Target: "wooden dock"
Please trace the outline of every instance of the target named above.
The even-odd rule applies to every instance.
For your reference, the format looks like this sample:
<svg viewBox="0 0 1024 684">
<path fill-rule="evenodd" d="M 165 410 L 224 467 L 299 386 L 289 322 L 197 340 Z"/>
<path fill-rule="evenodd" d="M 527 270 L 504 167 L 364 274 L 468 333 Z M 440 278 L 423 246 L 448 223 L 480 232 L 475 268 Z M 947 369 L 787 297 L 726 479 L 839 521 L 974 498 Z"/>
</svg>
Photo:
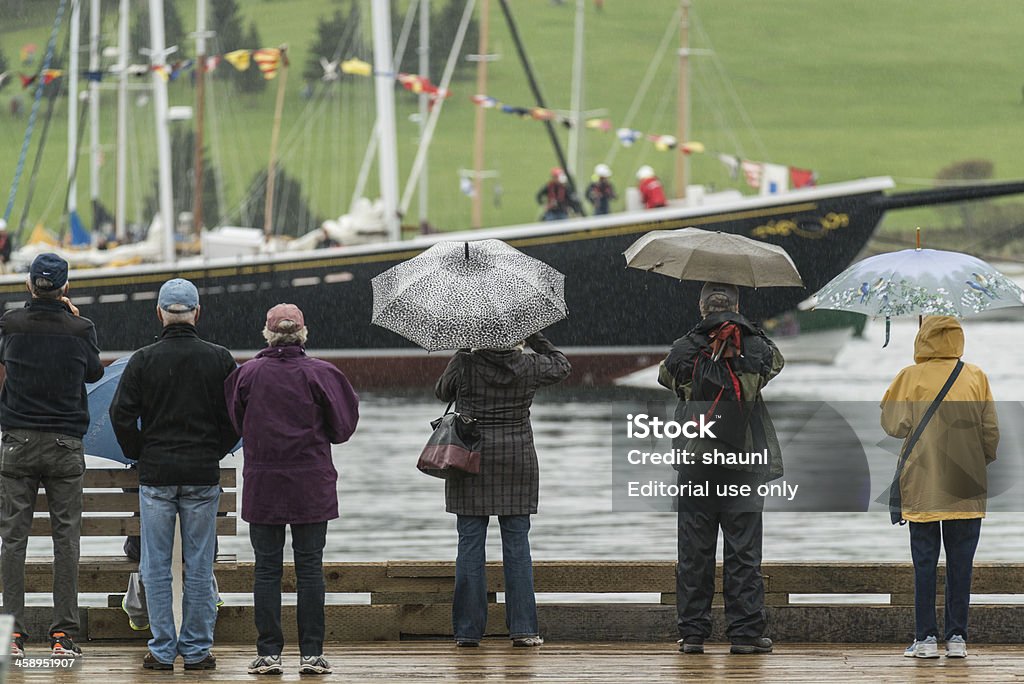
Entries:
<svg viewBox="0 0 1024 684">
<path fill-rule="evenodd" d="M 538 649 L 513 649 L 507 640 L 495 638 L 477 649 L 457 649 L 449 642 L 362 643 L 326 649 L 335 673 L 324 681 L 363 682 L 457 682 L 521 681 L 606 683 L 672 681 L 820 682 L 1010 682 L 1024 680 L 1024 646 L 969 645 L 969 658 L 922 660 L 902 657 L 903 644 L 883 645 L 818 644 L 814 645 L 780 645 L 773 654 L 754 656 L 727 655 L 727 644 L 709 644 L 706 655 L 684 655 L 677 652 L 674 643 L 639 643 L 547 644 Z M 145 646 L 85 645 L 86 655 L 76 668 L 56 673 L 52 670 L 12 668 L 8 682 L 46 681 L 71 683 L 102 680 L 107 684 L 184 679 L 192 681 L 312 681 L 297 674 L 297 652 L 287 649 L 284 655 L 285 675 L 278 677 L 246 675 L 246 665 L 253 656 L 253 646 L 214 648 L 219 663 L 215 672 L 185 672 L 179 659 L 174 673 L 145 671 L 140 668 Z"/>
<path fill-rule="evenodd" d="M 901 643 L 913 632 L 913 567 L 908 563 L 831 562 L 772 562 L 763 564 L 770 636 L 780 643 Z M 544 635 L 556 643 L 624 642 L 666 642 L 675 638 L 675 564 L 671 561 L 569 561 L 535 562 L 535 588 L 538 594 L 559 594 L 557 602 L 543 601 L 539 606 L 540 627 Z M 450 637 L 454 564 L 450 561 L 386 561 L 382 562 L 324 563 L 327 594 L 359 594 L 361 602 L 326 606 L 326 642 L 337 644 L 372 641 L 401 641 Z M 989 601 L 987 595 L 1018 595 L 1024 591 L 1024 563 L 978 563 L 975 567 L 970 628 L 972 639 L 980 643 L 1020 644 L 1024 604 Z M 82 641 L 128 641 L 148 638 L 148 632 L 132 632 L 120 607 L 129 571 L 136 566 L 125 559 L 83 558 L 80 568 L 80 592 L 107 594 L 107 606 L 82 607 Z M 219 645 L 253 643 L 255 638 L 252 603 L 221 608 L 215 635 Z M 253 578 L 252 562 L 218 562 L 215 567 L 221 593 L 251 595 Z M 506 634 L 503 605 L 495 602 L 495 593 L 505 591 L 501 563 L 488 563 L 487 572 L 492 604 L 486 634 L 497 637 Z M 49 592 L 52 585 L 52 560 L 43 558 L 28 562 L 25 583 L 29 592 Z M 44 634 L 51 619 L 51 608 L 31 605 L 25 613 L 29 634 Z M 724 638 L 724 623 L 719 596 L 713 614 L 714 638 Z M 294 606 L 283 607 L 285 638 L 294 639 Z M 288 563 L 283 580 L 283 591 L 295 592 L 294 570 Z M 643 594 L 630 601 L 620 600 L 619 594 Z M 938 587 L 943 587 L 943 569 L 940 565 Z"/>
</svg>

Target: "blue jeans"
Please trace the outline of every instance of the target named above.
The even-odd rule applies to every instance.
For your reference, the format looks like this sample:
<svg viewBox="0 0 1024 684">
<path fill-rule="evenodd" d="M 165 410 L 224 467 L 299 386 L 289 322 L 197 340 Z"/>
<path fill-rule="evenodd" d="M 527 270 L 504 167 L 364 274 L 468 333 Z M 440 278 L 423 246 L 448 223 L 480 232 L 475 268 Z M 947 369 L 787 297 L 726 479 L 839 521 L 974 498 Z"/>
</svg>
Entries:
<svg viewBox="0 0 1024 684">
<path fill-rule="evenodd" d="M 457 515 L 457 526 L 459 538 L 453 606 L 453 629 L 456 641 L 478 641 L 483 638 L 487 621 L 486 536 L 489 517 Z M 506 623 L 511 638 L 539 635 L 533 580 L 532 562 L 529 545 L 530 516 L 526 515 L 498 516 L 501 534 L 506 601 Z"/>
<path fill-rule="evenodd" d="M 140 490 L 141 534 L 141 554 L 140 571 L 144 585 L 152 635 L 148 648 L 161 663 L 172 663 L 179 653 L 187 664 L 199 662 L 207 656 L 212 645 L 217 613 L 213 588 L 213 565 L 215 556 L 216 520 L 220 494 L 220 485 L 204 486 L 141 486 Z M 181 520 L 182 550 L 185 559 L 183 588 L 181 633 L 176 635 L 172 609 L 171 564 L 175 522 L 179 515 Z"/>
<path fill-rule="evenodd" d="M 306 524 L 292 524 L 291 529 L 297 592 L 297 623 L 300 652 L 303 657 L 323 655 L 325 585 L 322 562 L 326 538 L 327 522 Z M 249 532 L 255 559 L 253 594 L 256 626 L 258 632 L 257 655 L 280 655 L 285 645 L 281 622 L 281 585 L 285 536 L 285 525 L 269 525 L 250 523 Z"/>
<path fill-rule="evenodd" d="M 936 589 L 936 568 L 941 547 L 945 547 L 946 561 L 945 613 L 945 640 L 957 634 L 967 639 L 968 615 L 974 556 L 980 536 L 981 518 L 924 523 L 909 522 L 911 549 L 915 574 L 915 598 L 916 640 L 923 640 L 929 636 L 939 636 L 935 609 Z"/>
</svg>

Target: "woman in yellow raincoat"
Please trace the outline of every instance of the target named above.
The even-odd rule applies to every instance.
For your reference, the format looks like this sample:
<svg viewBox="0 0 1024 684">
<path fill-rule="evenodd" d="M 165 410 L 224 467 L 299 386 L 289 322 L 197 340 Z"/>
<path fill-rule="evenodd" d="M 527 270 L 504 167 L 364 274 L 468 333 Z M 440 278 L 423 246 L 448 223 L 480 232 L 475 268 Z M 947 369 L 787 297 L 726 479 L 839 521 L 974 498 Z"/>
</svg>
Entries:
<svg viewBox="0 0 1024 684">
<path fill-rule="evenodd" d="M 987 502 L 986 465 L 995 459 L 999 436 L 996 412 L 988 379 L 979 367 L 964 362 L 942 402 L 907 455 L 899 477 L 902 519 L 909 522 L 911 550 L 915 571 L 915 603 L 916 633 L 914 643 L 904 652 L 907 657 L 938 658 L 938 631 L 935 611 L 936 569 L 940 547 L 946 548 L 945 635 L 947 657 L 966 657 L 967 624 L 973 561 Z M 881 425 L 888 435 L 904 439 L 904 448 L 957 365 L 964 349 L 964 333 L 957 319 L 944 316 L 926 316 L 915 340 L 915 364 L 901 370 L 882 399 Z"/>
</svg>

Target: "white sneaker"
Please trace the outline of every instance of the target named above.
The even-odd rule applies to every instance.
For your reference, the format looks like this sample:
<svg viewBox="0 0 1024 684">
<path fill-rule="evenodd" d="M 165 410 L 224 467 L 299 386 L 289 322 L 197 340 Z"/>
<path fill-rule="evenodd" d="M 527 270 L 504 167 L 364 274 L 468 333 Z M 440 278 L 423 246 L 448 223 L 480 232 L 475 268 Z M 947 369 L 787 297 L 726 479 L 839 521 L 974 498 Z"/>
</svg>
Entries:
<svg viewBox="0 0 1024 684">
<path fill-rule="evenodd" d="M 299 674 L 331 674 L 333 671 L 329 662 L 321 655 L 317 656 L 301 656 L 300 663 Z"/>
<path fill-rule="evenodd" d="M 937 639 L 935 636 L 930 636 L 922 641 L 915 640 L 904 652 L 904 657 L 929 658 L 939 658 Z"/>
<path fill-rule="evenodd" d="M 280 655 L 268 655 L 264 656 L 259 656 L 249 663 L 248 670 L 248 674 L 282 674 L 282 663 Z"/>
<path fill-rule="evenodd" d="M 960 635 L 955 635 L 946 641 L 946 657 L 951 658 L 965 658 L 967 654 L 966 643 L 964 637 Z"/>
</svg>

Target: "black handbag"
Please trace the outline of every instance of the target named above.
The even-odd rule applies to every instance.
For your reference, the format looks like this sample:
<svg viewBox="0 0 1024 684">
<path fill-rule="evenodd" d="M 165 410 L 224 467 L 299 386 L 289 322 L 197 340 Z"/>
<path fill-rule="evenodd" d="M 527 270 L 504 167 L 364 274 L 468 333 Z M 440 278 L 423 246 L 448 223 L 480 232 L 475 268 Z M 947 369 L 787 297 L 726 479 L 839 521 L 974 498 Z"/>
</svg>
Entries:
<svg viewBox="0 0 1024 684">
<path fill-rule="evenodd" d="M 902 517 L 902 500 L 900 488 L 900 478 L 906 462 L 928 423 L 953 385 L 964 365 L 962 361 L 958 359 L 948 378 L 918 424 L 913 434 L 905 444 L 900 456 L 889 494 L 889 506 L 892 525 L 901 524 L 906 522 Z"/>
<path fill-rule="evenodd" d="M 417 468 L 425 474 L 443 479 L 479 474 L 480 470 L 480 447 L 481 439 L 477 422 L 473 418 L 451 410 L 453 401 L 446 408 L 445 414 L 430 423 L 434 430 L 418 459 Z"/>
</svg>

